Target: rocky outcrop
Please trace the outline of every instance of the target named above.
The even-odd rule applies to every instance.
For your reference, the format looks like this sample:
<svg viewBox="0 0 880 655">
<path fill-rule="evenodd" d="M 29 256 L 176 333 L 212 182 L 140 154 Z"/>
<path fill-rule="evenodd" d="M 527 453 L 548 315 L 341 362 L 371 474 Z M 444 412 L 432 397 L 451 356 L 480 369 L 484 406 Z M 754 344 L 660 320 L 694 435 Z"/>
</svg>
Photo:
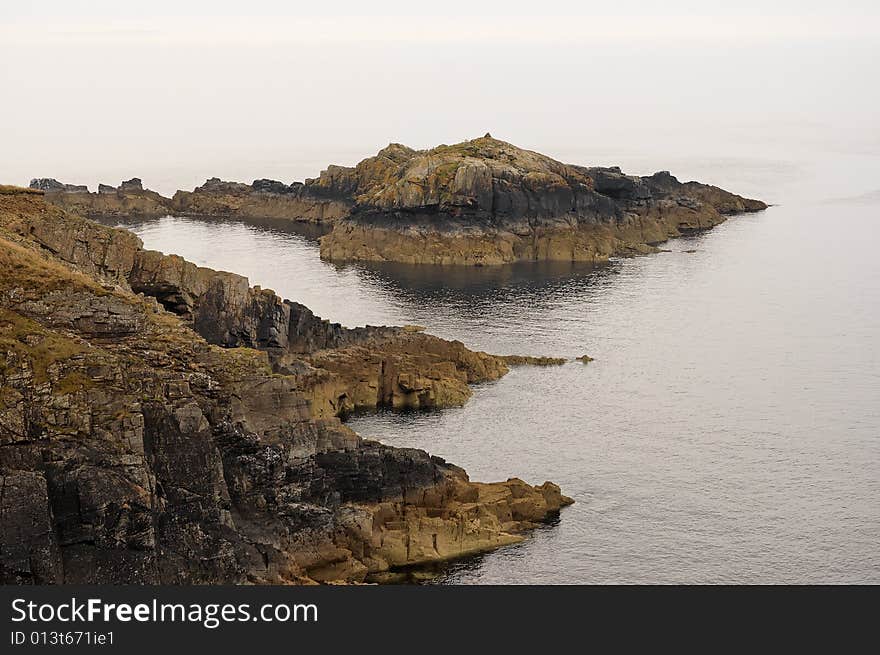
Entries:
<svg viewBox="0 0 880 655">
<path fill-rule="evenodd" d="M 63 208 L 92 218 L 142 216 L 160 216 L 168 214 L 168 199 L 153 191 L 144 188 L 139 177 L 121 183 L 119 188 L 104 184 L 99 184 L 97 193 L 89 192 L 86 186 L 77 186 L 59 183 L 55 180 L 37 179 L 31 181 L 30 188 L 44 190 L 46 200 Z"/>
<path fill-rule="evenodd" d="M 252 185 L 222 181 L 217 178 L 212 178 L 192 192 L 177 191 L 170 202 L 170 208 L 175 214 L 190 215 L 203 215 L 245 218 L 285 218 L 300 221 L 320 223 L 328 223 L 348 214 L 352 204 L 347 198 L 318 189 L 314 190 L 301 183 L 285 184 L 277 181 L 265 179 L 255 180 Z"/>
<path fill-rule="evenodd" d="M 668 238 L 719 224 L 731 213 L 764 209 L 766 204 L 695 182 L 682 184 L 666 172 L 645 178 L 624 175 L 619 168 L 589 168 L 567 165 L 487 136 L 455 145 L 417 151 L 394 144 L 352 169 L 330 168 L 314 183 L 341 193 L 351 193 L 357 202 L 348 217 L 337 222 L 332 232 L 321 239 L 321 257 L 333 261 L 363 260 L 437 264 L 492 265 L 527 260 L 551 260 L 601 262 L 613 256 L 649 252 Z"/>
<path fill-rule="evenodd" d="M 339 421 L 338 415 L 356 406 L 424 406 L 460 402 L 468 382 L 497 377 L 506 370 L 503 360 L 407 328 L 346 328 L 319 319 L 305 308 L 248 284 L 244 277 L 197 267 L 183 260 L 144 250 L 136 236 L 70 215 L 35 193 L 0 193 L 0 583 L 203 583 L 357 581 L 394 567 L 434 561 L 507 544 L 569 502 L 550 482 L 536 488 L 517 480 L 485 485 L 470 482 L 462 470 L 420 450 L 394 448 L 363 440 Z"/>
<path fill-rule="evenodd" d="M 88 188 L 84 185 L 75 185 L 62 183 L 53 178 L 35 178 L 30 181 L 29 188 L 46 192 L 86 193 L 88 193 Z"/>
<path fill-rule="evenodd" d="M 279 218 L 312 223 L 329 223 L 348 214 L 353 204 L 349 198 L 318 187 L 313 188 L 297 182 L 288 185 L 277 181 L 265 179 L 255 180 L 251 185 L 212 178 L 192 191 L 177 191 L 171 199 L 144 188 L 140 178 L 133 178 L 115 187 L 99 183 L 98 193 L 89 193 L 87 187 L 63 184 L 53 179 L 36 179 L 31 182 L 32 188 L 46 192 L 46 200 L 61 207 L 92 218 L 113 218 L 176 215 L 255 219 Z"/>
</svg>

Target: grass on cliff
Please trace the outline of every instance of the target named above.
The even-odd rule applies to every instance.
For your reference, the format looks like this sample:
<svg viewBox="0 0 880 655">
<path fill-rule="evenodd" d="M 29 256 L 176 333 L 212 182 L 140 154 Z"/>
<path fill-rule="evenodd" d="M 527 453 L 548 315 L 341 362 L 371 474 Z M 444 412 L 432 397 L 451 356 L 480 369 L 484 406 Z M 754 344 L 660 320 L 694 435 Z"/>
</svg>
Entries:
<svg viewBox="0 0 880 655">
<path fill-rule="evenodd" d="M 13 195 L 20 194 L 39 195 L 43 195 L 43 191 L 38 189 L 34 189 L 12 185 L 6 185 L 0 184 L 0 195 Z"/>
<path fill-rule="evenodd" d="M 34 371 L 35 382 L 44 384 L 48 379 L 48 369 L 54 364 L 84 352 L 88 349 L 82 344 L 72 339 L 46 329 L 34 321 L 9 310 L 0 308 L 0 368 L 6 376 L 9 365 L 9 353 L 28 359 Z"/>
<path fill-rule="evenodd" d="M 267 352 L 251 348 L 245 347 L 226 348 L 212 345 L 210 350 L 222 361 L 221 369 L 217 372 L 226 377 L 228 381 L 232 381 L 268 375 L 273 376 Z"/>
<path fill-rule="evenodd" d="M 39 251 L 26 247 L 0 235 L 0 291 L 10 291 L 17 289 L 42 293 L 58 289 L 75 289 L 88 290 L 99 295 L 106 295 L 106 291 L 94 280 L 83 274 L 73 270 L 61 263 L 47 258 Z"/>
</svg>

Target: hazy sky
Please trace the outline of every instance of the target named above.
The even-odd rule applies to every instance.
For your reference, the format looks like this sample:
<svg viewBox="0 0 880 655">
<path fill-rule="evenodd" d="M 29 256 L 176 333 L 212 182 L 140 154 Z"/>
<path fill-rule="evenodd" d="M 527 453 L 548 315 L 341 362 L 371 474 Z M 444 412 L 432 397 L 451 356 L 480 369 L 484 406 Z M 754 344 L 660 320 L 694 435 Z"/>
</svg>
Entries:
<svg viewBox="0 0 880 655">
<path fill-rule="evenodd" d="M 608 152 L 744 153 L 754 146 L 876 151 L 880 145 L 880 10 L 877 2 L 695 2 L 431 3 L 443 16 L 412 10 L 425 3 L 166 1 L 144 3 L 5 0 L 0 28 L 0 181 L 19 183 L 43 174 L 93 186 L 138 174 L 160 191 L 190 186 L 211 175 L 247 180 L 266 175 L 287 181 L 315 175 L 326 163 L 353 163 L 393 140 L 420 147 L 463 140 L 491 131 L 496 137 L 583 163 Z M 468 13 L 478 4 L 482 15 Z"/>
</svg>

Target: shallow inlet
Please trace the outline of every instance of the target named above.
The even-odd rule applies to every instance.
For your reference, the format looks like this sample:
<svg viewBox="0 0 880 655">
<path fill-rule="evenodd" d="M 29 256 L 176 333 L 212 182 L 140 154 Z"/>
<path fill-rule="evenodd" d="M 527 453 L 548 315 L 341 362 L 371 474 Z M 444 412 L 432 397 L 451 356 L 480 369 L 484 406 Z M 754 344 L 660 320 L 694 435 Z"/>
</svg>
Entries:
<svg viewBox="0 0 880 655">
<path fill-rule="evenodd" d="M 667 243 L 668 252 L 614 262 L 598 268 L 543 263 L 475 269 L 364 265 L 337 266 L 319 261 L 315 234 L 278 221 L 257 224 L 172 217 L 124 224 L 142 237 L 147 247 L 180 254 L 197 263 L 249 275 L 252 282 L 308 305 L 319 315 L 348 325 L 416 323 L 441 336 L 493 353 L 596 357 L 588 366 L 576 361 L 554 368 L 517 368 L 499 382 L 479 387 L 466 407 L 440 412 L 358 416 L 350 424 L 361 434 L 393 445 L 420 447 L 465 467 L 474 480 L 496 480 L 515 475 L 535 484 L 551 478 L 577 501 L 556 523 L 539 530 L 521 544 L 441 568 L 437 580 L 450 583 L 691 582 L 880 582 L 880 345 L 880 260 L 876 256 L 878 199 L 870 178 L 852 179 L 852 169 L 827 159 L 822 171 L 737 161 L 737 170 L 761 181 L 745 190 L 726 183 L 729 165 L 708 166 L 700 178 L 782 204 L 760 214 L 739 216 L 709 232 Z M 828 198 L 816 196 L 816 178 L 824 182 Z"/>
</svg>

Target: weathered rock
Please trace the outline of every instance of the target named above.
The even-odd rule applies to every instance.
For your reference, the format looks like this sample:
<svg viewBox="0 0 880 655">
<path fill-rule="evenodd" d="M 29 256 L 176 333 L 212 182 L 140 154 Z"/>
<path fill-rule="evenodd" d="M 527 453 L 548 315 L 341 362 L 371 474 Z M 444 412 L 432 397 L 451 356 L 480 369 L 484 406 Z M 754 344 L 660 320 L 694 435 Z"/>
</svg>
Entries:
<svg viewBox="0 0 880 655">
<path fill-rule="evenodd" d="M 468 383 L 504 374 L 504 361 L 413 330 L 390 328 L 349 329 L 322 321 L 300 305 L 278 299 L 271 291 L 248 287 L 246 278 L 196 267 L 182 259 L 144 250 L 135 236 L 73 216 L 31 193 L 0 194 L 0 583 L 172 584 L 362 580 L 370 573 L 492 548 L 522 538 L 520 533 L 559 511 L 568 501 L 553 484 L 534 487 L 516 480 L 486 486 L 469 482 L 463 471 L 420 450 L 398 449 L 362 440 L 336 417 L 357 405 L 424 406 L 449 402 L 448 385 L 463 395 Z M 363 391 L 373 379 L 381 392 L 369 400 Z"/>
<path fill-rule="evenodd" d="M 118 190 L 123 193 L 130 192 L 138 193 L 144 191 L 141 178 L 134 178 L 122 182 L 119 187 Z"/>
<path fill-rule="evenodd" d="M 118 188 L 103 184 L 99 184 L 97 193 L 90 193 L 85 186 L 77 187 L 66 185 L 52 184 L 55 180 L 32 180 L 31 186 L 37 188 L 45 188 L 47 201 L 70 211 L 94 218 L 140 216 L 159 216 L 167 214 L 169 210 L 169 201 L 156 192 L 144 189 L 138 177 L 121 183 Z"/>
<path fill-rule="evenodd" d="M 29 187 L 47 192 L 85 193 L 88 192 L 87 186 L 81 185 L 64 184 L 53 178 L 37 178 L 30 181 Z"/>
<path fill-rule="evenodd" d="M 292 187 L 279 181 L 268 179 L 258 179 L 253 182 L 251 186 L 253 191 L 257 192 L 278 194 L 295 193 L 296 191 L 296 187 Z"/>
<path fill-rule="evenodd" d="M 253 185 L 223 181 L 217 178 L 212 178 L 192 192 L 178 191 L 169 202 L 169 208 L 177 214 L 190 215 L 205 215 L 244 218 L 282 218 L 304 222 L 328 223 L 348 214 L 352 204 L 347 198 L 335 197 L 320 190 L 313 193 L 305 185 L 295 183 L 289 186 L 277 181 L 262 179 L 254 181 Z"/>
<path fill-rule="evenodd" d="M 602 262 L 613 256 L 651 252 L 657 243 L 690 231 L 711 227 L 725 220 L 726 214 L 763 209 L 767 205 L 698 183 L 681 184 L 671 176 L 656 175 L 646 179 L 622 174 L 619 168 L 590 168 L 566 165 L 545 156 L 487 137 L 419 152 L 394 144 L 354 168 L 331 167 L 312 184 L 354 196 L 356 203 L 349 216 L 336 222 L 333 231 L 321 239 L 321 257 L 333 261 L 357 260 L 466 265 L 492 265 L 527 260 L 545 260 Z"/>
<path fill-rule="evenodd" d="M 54 528 L 54 523 L 45 476 L 39 472 L 15 470 L 0 474 L 0 579 L 5 583 L 24 583 L 38 580 L 48 584 L 61 582 L 59 548 Z"/>
</svg>

